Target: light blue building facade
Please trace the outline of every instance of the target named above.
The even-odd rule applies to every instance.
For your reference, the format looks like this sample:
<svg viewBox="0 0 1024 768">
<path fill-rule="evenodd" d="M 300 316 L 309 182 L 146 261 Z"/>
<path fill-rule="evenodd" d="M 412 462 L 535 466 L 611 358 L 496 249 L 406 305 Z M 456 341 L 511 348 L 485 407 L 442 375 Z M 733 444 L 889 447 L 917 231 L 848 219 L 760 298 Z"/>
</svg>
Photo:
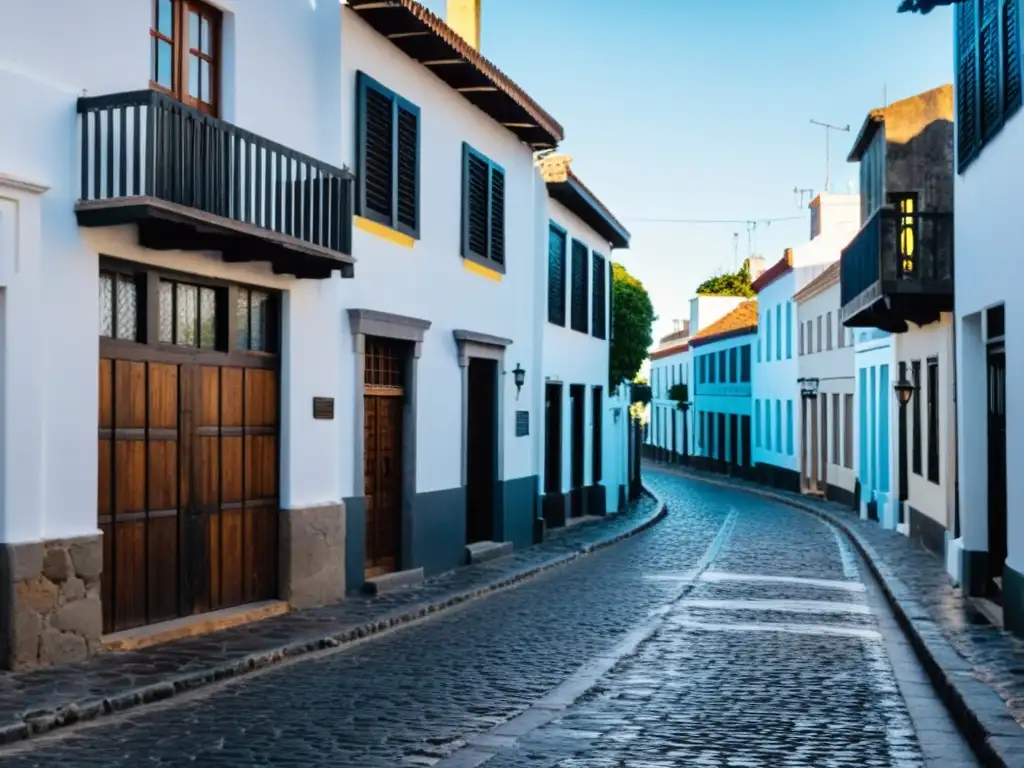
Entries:
<svg viewBox="0 0 1024 768">
<path fill-rule="evenodd" d="M 857 329 L 854 336 L 856 376 L 855 383 L 855 443 L 857 447 L 855 465 L 860 511 L 863 518 L 877 519 L 885 528 L 896 528 L 898 520 L 898 495 L 896 489 L 896 477 L 893 420 L 893 409 L 898 407 L 893 400 L 893 378 L 896 367 L 896 352 L 891 333 L 875 329 Z"/>
</svg>

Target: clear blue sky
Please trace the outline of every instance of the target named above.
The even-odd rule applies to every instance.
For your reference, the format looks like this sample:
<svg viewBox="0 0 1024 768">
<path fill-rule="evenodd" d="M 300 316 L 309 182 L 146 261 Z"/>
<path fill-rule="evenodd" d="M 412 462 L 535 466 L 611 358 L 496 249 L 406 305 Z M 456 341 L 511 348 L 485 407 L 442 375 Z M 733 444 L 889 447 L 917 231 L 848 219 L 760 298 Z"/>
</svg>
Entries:
<svg viewBox="0 0 1024 768">
<path fill-rule="evenodd" d="M 639 222 L 636 218 L 741 219 L 801 216 L 801 220 L 757 226 L 756 248 L 770 263 L 781 257 L 784 248 L 807 240 L 809 224 L 806 208 L 799 208 L 793 187 L 823 189 L 825 172 L 824 130 L 810 125 L 810 118 L 852 128 L 849 134 L 832 132 L 832 191 L 857 191 L 856 166 L 845 161 L 853 139 L 869 109 L 952 81 L 952 11 L 943 7 L 925 16 L 896 14 L 897 0 L 482 0 L 482 51 L 566 127 L 562 150 L 573 157 L 573 169 L 633 233 L 632 248 L 614 256 L 645 283 L 659 316 L 655 336 L 665 333 L 672 317 L 685 316 L 688 299 L 702 279 L 733 266 L 733 232 L 739 232 L 739 259 L 748 253 L 746 225 L 688 225 Z M 446 0 L 426 0 L 426 5 L 443 17 Z"/>
</svg>

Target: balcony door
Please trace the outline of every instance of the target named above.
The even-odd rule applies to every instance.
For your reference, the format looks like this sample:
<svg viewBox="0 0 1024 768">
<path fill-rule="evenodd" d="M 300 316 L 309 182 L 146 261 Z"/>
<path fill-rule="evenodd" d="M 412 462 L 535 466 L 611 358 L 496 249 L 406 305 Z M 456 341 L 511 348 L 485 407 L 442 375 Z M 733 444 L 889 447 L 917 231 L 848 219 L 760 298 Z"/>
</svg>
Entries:
<svg viewBox="0 0 1024 768">
<path fill-rule="evenodd" d="M 221 11 L 198 0 L 151 0 L 153 5 L 150 34 L 151 56 L 150 86 L 208 115 L 217 116 L 219 109 L 221 42 Z"/>
</svg>

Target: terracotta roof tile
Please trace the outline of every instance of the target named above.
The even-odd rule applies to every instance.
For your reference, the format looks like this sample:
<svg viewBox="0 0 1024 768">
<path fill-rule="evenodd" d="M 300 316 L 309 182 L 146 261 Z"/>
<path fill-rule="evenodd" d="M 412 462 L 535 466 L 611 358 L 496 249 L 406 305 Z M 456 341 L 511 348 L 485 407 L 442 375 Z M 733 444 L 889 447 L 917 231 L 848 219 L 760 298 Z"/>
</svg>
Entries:
<svg viewBox="0 0 1024 768">
<path fill-rule="evenodd" d="M 731 312 L 692 336 L 690 340 L 690 346 L 698 346 L 709 343 L 724 337 L 757 331 L 758 322 L 758 303 L 755 299 L 741 304 Z"/>
<path fill-rule="evenodd" d="M 380 33 L 413 59 L 418 61 L 416 47 L 421 45 L 421 30 L 435 40 L 434 51 L 438 50 L 438 42 L 448 56 L 455 55 L 475 71 L 478 83 L 481 76 L 489 87 L 481 87 L 476 83 L 467 82 L 463 88 L 459 88 L 449 80 L 449 73 L 459 62 L 445 62 L 429 69 L 474 104 L 535 147 L 554 147 L 564 139 L 564 128 L 542 108 L 517 84 L 437 16 L 415 0 L 348 0 L 348 5 Z M 509 107 L 493 103 L 486 90 L 491 90 L 513 103 L 522 117 L 529 117 L 533 124 L 502 118 L 500 114 L 509 113 Z"/>
</svg>

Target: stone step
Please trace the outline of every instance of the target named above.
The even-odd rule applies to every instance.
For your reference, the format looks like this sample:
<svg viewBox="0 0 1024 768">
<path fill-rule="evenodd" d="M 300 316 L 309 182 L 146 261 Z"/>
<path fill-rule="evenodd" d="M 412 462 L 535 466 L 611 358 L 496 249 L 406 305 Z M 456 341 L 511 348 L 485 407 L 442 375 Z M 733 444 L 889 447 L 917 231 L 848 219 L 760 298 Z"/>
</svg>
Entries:
<svg viewBox="0 0 1024 768">
<path fill-rule="evenodd" d="M 424 580 L 424 569 L 418 568 L 394 572 L 367 579 L 364 583 L 363 590 L 366 594 L 380 595 L 406 587 L 422 584 Z"/>
<path fill-rule="evenodd" d="M 481 541 L 466 545 L 470 565 L 471 564 L 485 562 L 509 555 L 513 550 L 513 546 L 512 542 Z"/>
</svg>

